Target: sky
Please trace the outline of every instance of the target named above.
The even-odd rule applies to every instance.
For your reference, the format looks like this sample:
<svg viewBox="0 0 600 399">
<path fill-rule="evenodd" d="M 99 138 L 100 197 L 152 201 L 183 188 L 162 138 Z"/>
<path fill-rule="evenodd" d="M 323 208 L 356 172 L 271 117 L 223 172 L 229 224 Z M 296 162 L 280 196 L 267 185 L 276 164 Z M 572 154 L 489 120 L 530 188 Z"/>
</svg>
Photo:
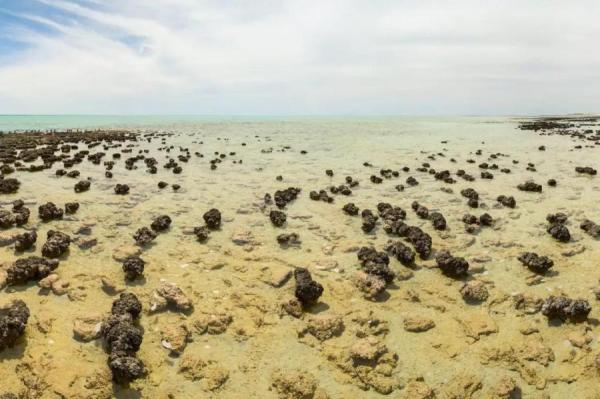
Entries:
<svg viewBox="0 0 600 399">
<path fill-rule="evenodd" d="M 0 0 L 0 114 L 143 114 L 270 115 L 528 115 L 600 111 L 600 23 L 600 1 L 506 0 L 436 0 L 320 0 L 278 1 L 256 0 Z"/>
</svg>

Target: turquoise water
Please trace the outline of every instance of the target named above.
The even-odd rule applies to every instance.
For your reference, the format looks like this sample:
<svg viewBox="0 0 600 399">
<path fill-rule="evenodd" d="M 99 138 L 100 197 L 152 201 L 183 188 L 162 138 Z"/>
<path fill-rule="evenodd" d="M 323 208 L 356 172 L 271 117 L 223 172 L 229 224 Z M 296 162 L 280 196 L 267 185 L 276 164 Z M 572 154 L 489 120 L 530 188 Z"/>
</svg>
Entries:
<svg viewBox="0 0 600 399">
<path fill-rule="evenodd" d="M 452 120 L 488 121 L 500 118 L 478 117 L 428 117 L 390 116 L 320 116 L 244 115 L 0 115 L 0 131 L 50 130 L 55 129 L 73 129 L 71 130 L 98 128 L 133 128 L 164 127 L 178 125 L 185 125 L 203 123 L 225 122 L 314 121 L 358 122 L 363 121 L 377 121 L 381 122 L 388 121 L 442 122 Z"/>
<path fill-rule="evenodd" d="M 206 122 L 233 120 L 250 120 L 268 117 L 222 116 L 176 115 L 0 115 L 0 131 L 31 130 L 66 129 L 78 129 L 123 126 L 135 126 L 168 125 L 172 124 Z"/>
</svg>

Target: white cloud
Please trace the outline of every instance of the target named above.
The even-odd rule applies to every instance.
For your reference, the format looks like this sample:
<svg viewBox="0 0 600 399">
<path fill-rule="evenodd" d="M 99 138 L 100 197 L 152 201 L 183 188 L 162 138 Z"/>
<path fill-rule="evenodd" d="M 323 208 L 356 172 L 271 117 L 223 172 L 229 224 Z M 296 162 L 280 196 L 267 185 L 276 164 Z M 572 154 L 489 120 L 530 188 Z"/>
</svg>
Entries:
<svg viewBox="0 0 600 399">
<path fill-rule="evenodd" d="M 600 9 L 597 1 L 423 1 L 273 1 L 119 0 L 95 1 L 39 0 L 45 6 L 69 15 L 71 22 L 48 15 L 27 15 L 23 16 L 54 30 L 52 35 L 18 26 L 9 31 L 13 38 L 29 44 L 27 50 L 0 57 L 0 113 L 127 113 L 264 114 L 493 114 L 591 112 L 600 109 L 600 54 L 594 50 L 600 29 L 594 18 Z"/>
</svg>

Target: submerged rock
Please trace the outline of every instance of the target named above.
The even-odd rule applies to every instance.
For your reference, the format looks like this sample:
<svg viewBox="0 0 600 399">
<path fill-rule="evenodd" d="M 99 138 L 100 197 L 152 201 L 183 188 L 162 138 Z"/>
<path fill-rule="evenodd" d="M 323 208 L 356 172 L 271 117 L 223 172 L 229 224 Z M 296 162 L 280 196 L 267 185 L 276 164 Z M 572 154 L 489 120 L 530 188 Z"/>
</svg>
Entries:
<svg viewBox="0 0 600 399">
<path fill-rule="evenodd" d="M 17 179 L 13 178 L 5 179 L 7 178 L 0 178 L 0 193 L 3 194 L 11 194 L 17 192 L 19 188 L 20 184 L 20 183 Z"/>
<path fill-rule="evenodd" d="M 277 241 L 280 245 L 285 246 L 292 246 L 301 244 L 299 236 L 297 233 L 282 233 L 277 236 Z"/>
<path fill-rule="evenodd" d="M 22 300 L 14 300 L 8 305 L 0 308 L 0 352 L 7 348 L 13 347 L 17 341 L 24 333 L 30 314 L 28 307 Z"/>
<path fill-rule="evenodd" d="M 532 181 L 527 181 L 527 182 L 519 184 L 517 188 L 522 191 L 533 192 L 542 192 L 542 186 Z"/>
<path fill-rule="evenodd" d="M 39 280 L 47 276 L 58 267 L 58 260 L 48 260 L 40 257 L 32 256 L 30 257 L 17 259 L 6 271 L 7 275 L 7 284 L 10 285 L 23 284 L 33 280 Z"/>
<path fill-rule="evenodd" d="M 300 188 L 290 187 L 284 190 L 277 190 L 274 195 L 274 199 L 275 203 L 278 208 L 284 208 L 287 204 L 296 199 L 301 190 Z"/>
<path fill-rule="evenodd" d="M 144 271 L 145 261 L 138 256 L 129 256 L 123 261 L 122 268 L 125 275 L 125 279 L 129 281 L 133 281 L 137 278 L 142 276 Z"/>
<path fill-rule="evenodd" d="M 115 189 L 114 187 L 114 192 L 119 195 L 125 195 L 129 193 L 130 189 L 128 185 L 126 184 L 116 184 Z"/>
<path fill-rule="evenodd" d="M 209 238 L 210 232 L 210 231 L 207 226 L 197 226 L 199 227 L 195 227 L 193 231 L 195 236 L 197 237 L 198 241 L 203 242 L 204 242 Z"/>
<path fill-rule="evenodd" d="M 161 311 L 170 307 L 176 310 L 185 312 L 190 311 L 193 307 L 192 302 L 182 290 L 173 283 L 162 283 L 155 292 L 151 304 L 150 310 L 153 312 Z"/>
<path fill-rule="evenodd" d="M 522 264 L 526 266 L 532 271 L 539 274 L 545 274 L 549 269 L 553 267 L 554 263 L 551 259 L 546 256 L 539 256 L 538 254 L 531 252 L 525 252 L 517 258 Z"/>
<path fill-rule="evenodd" d="M 271 221 L 274 226 L 278 227 L 282 227 L 285 223 L 287 218 L 285 213 L 276 210 L 272 210 L 269 215 Z"/>
<path fill-rule="evenodd" d="M 461 287 L 460 291 L 461 295 L 466 302 L 483 302 L 487 300 L 489 296 L 488 290 L 483 282 L 478 280 L 473 280 L 466 283 Z"/>
<path fill-rule="evenodd" d="M 353 203 L 347 203 L 347 204 L 343 206 L 343 211 L 347 214 L 351 216 L 355 216 L 358 215 L 359 211 L 359 208 Z"/>
<path fill-rule="evenodd" d="M 70 202 L 65 204 L 65 213 L 69 214 L 73 214 L 77 212 L 80 206 L 81 205 L 77 202 Z"/>
<path fill-rule="evenodd" d="M 510 196 L 501 195 L 497 197 L 497 201 L 504 206 L 511 208 L 515 208 L 516 206 L 516 200 L 511 196 Z"/>
<path fill-rule="evenodd" d="M 438 266 L 442 271 L 445 275 L 456 278 L 458 277 L 462 277 L 466 275 L 469 267 L 469 263 L 465 259 L 461 257 L 455 257 L 451 255 L 448 251 L 440 251 L 436 257 L 436 262 Z"/>
<path fill-rule="evenodd" d="M 597 170 L 591 167 L 576 167 L 575 170 L 578 173 L 583 174 L 587 174 L 591 176 L 593 176 L 597 174 Z"/>
<path fill-rule="evenodd" d="M 142 227 L 135 232 L 133 236 L 134 240 L 135 240 L 137 245 L 142 246 L 147 246 L 156 238 L 157 234 L 147 227 Z"/>
<path fill-rule="evenodd" d="M 355 285 L 363 294 L 365 298 L 370 299 L 374 299 L 384 292 L 387 284 L 384 279 L 375 275 L 369 274 L 362 271 L 358 271 L 354 276 L 353 281 Z"/>
<path fill-rule="evenodd" d="M 580 228 L 588 234 L 594 238 L 600 238 L 600 225 L 599 225 L 594 222 L 590 220 L 585 220 L 580 224 Z"/>
<path fill-rule="evenodd" d="M 91 184 L 90 181 L 86 180 L 82 180 L 77 183 L 76 183 L 74 187 L 74 191 L 77 193 L 84 192 L 89 190 Z"/>
<path fill-rule="evenodd" d="M 207 227 L 212 230 L 219 229 L 221 225 L 221 214 L 219 210 L 213 208 L 204 214 L 203 217 Z"/>
<path fill-rule="evenodd" d="M 171 218 L 167 215 L 162 215 L 155 218 L 151 224 L 151 229 L 156 232 L 161 232 L 166 230 L 170 227 L 171 223 Z"/>
<path fill-rule="evenodd" d="M 14 236 L 15 242 L 15 249 L 18 251 L 24 251 L 31 248 L 35 243 L 37 239 L 37 235 L 36 231 L 28 231 Z"/>
</svg>

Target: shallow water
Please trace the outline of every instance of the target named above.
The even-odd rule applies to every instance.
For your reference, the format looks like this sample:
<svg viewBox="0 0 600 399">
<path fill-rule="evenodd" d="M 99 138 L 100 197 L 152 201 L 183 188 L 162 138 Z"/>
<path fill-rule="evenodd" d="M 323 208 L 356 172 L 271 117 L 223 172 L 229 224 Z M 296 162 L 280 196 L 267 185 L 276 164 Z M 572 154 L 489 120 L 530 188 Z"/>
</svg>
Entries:
<svg viewBox="0 0 600 399">
<path fill-rule="evenodd" d="M 56 271 L 69 285 L 69 294 L 60 296 L 40 290 L 34 283 L 0 292 L 0 304 L 23 298 L 32 312 L 25 339 L 18 346 L 0 353 L 2 390 L 29 397 L 214 398 L 277 398 L 278 390 L 272 386 L 275 372 L 307 371 L 330 398 L 383 397 L 374 388 L 363 390 L 357 376 L 338 366 L 334 355 L 347 352 L 358 340 L 356 316 L 372 311 L 368 318 L 388 322 L 389 334 L 377 336 L 398 359 L 389 379 L 395 383 L 390 397 L 411 396 L 416 380 L 432 389 L 440 397 L 469 397 L 468 390 L 477 387 L 471 397 L 495 397 L 501 378 L 512 377 L 525 397 L 598 397 L 598 373 L 593 362 L 599 350 L 597 339 L 599 312 L 592 289 L 599 285 L 600 244 L 578 228 L 585 217 L 600 223 L 598 178 L 574 173 L 575 166 L 600 167 L 597 147 L 576 150 L 568 137 L 543 136 L 518 130 L 515 118 L 314 118 L 212 120 L 195 118 L 53 120 L 0 117 L 0 130 L 103 127 L 174 133 L 165 142 L 175 147 L 169 154 L 159 150 L 161 140 L 139 141 L 133 151 L 146 148 L 159 162 L 158 175 L 147 174 L 141 161 L 133 172 L 124 168 L 124 157 L 116 162 L 113 179 L 105 179 L 103 167 L 86 162 L 73 166 L 93 182 L 89 192 L 77 194 L 72 189 L 78 179 L 55 176 L 55 168 L 35 173 L 15 172 L 22 184 L 18 194 L 0 195 L 0 204 L 6 208 L 20 197 L 33 212 L 26 229 L 38 229 L 37 248 L 24 255 L 39 254 L 48 229 L 57 229 L 77 238 L 80 227 L 89 225 L 98 245 L 84 251 L 74 244 Z M 481 305 L 465 304 L 458 290 L 464 283 L 441 275 L 433 256 L 411 270 L 392 259 L 390 265 L 400 275 L 381 301 L 366 301 L 351 280 L 359 268 L 355 248 L 371 244 L 381 251 L 389 238 L 380 226 L 371 234 L 362 233 L 360 217 L 349 217 L 340 210 L 347 201 L 374 210 L 382 200 L 407 210 L 407 223 L 421 227 L 432 236 L 434 250 L 447 249 L 471 262 L 471 277 L 486 282 L 491 297 Z M 139 355 L 148 369 L 148 376 L 124 388 L 106 382 L 106 356 L 101 341 L 82 343 L 73 338 L 73 320 L 93 313 L 108 314 L 114 298 L 100 289 L 102 276 L 125 286 L 121 264 L 112 257 L 117 248 L 134 245 L 133 232 L 162 214 L 170 215 L 174 223 L 141 256 L 146 262 L 145 280 L 127 286 L 145 305 L 140 322 L 146 332 Z M 514 307 L 512 296 L 522 292 L 542 298 L 559 293 L 589 300 L 593 308 L 588 323 L 550 325 L 542 314 L 525 314 Z M 294 278 L 278 289 L 268 284 L 271 273 L 300 266 L 308 268 L 325 289 L 319 303 L 299 320 L 281 312 L 280 303 L 294 295 Z M 194 301 L 194 311 L 187 315 L 171 311 L 148 314 L 152 292 L 163 281 L 176 283 Z M 285 208 L 289 219 L 284 229 L 273 227 L 261 205 L 263 195 L 290 186 L 301 187 L 302 194 Z M 186 356 L 211 361 L 229 378 L 212 391 L 204 378 L 192 382 L 178 368 Z M 341 316 L 345 327 L 342 335 L 323 341 L 298 335 L 312 314 Z M 549 256 L 556 262 L 552 272 L 536 285 L 527 285 L 531 274 L 516 258 L 526 250 Z M 161 345 L 161 331 L 171 323 L 189 325 L 192 340 L 178 358 Z M 188 233 L 211 207 L 223 212 L 223 226 L 203 245 Z M 60 221 L 40 223 L 36 208 L 48 200 L 60 206 L 73 200 L 82 203 L 79 212 Z M 308 199 L 308 192 L 344 183 L 345 175 L 361 180 L 350 197 L 337 195 L 333 204 Z M 559 243 L 546 233 L 546 214 L 561 211 L 569 215 L 570 243 Z M 228 314 L 234 319 L 222 334 L 199 334 L 192 326 L 204 314 Z M 478 180 L 447 185 L 429 174 L 415 171 L 425 161 L 438 171 L 464 169 Z M 414 200 L 445 215 L 449 228 L 441 233 L 415 215 L 410 206 Z M 464 232 L 463 213 L 480 214 L 490 212 L 496 223 L 475 235 Z M 188 148 L 193 155 L 179 176 L 162 167 L 168 156 L 177 158 L 179 146 Z M 421 334 L 404 330 L 403 322 L 413 315 L 435 320 L 435 327 Z M 512 169 L 510 175 L 493 170 L 494 180 L 479 179 L 478 164 L 484 161 Z M 398 170 L 407 165 L 412 170 L 376 185 L 368 180 L 382 168 Z M 484 209 L 469 209 L 459 190 L 469 187 L 478 190 Z M 282 232 L 298 232 L 302 242 L 298 248 L 281 248 L 275 238 Z M 517 191 L 516 185 L 531 178 L 544 186 L 542 194 Z M 513 195 L 517 201 L 516 209 L 502 208 L 494 201 L 499 194 Z M 255 245 L 236 246 L 231 237 L 250 230 Z M 7 265 L 19 256 L 9 246 L 0 248 L 0 258 Z M 421 184 L 399 193 L 393 186 L 405 183 L 407 176 L 415 176 Z M 215 151 L 229 154 L 215 171 L 208 168 Z M 115 183 L 128 183 L 132 189 L 127 197 L 113 194 Z M 156 188 L 159 180 L 181 184 L 179 192 Z M 584 335 L 588 341 L 581 348 L 573 345 L 571 337 Z M 491 329 L 479 336 L 471 332 L 483 323 Z M 550 177 L 559 181 L 555 189 L 545 184 Z M 0 233 L 8 237 L 23 229 L 14 228 Z M 537 172 L 526 171 L 527 161 L 536 164 Z M 554 360 L 539 360 L 551 350 Z M 325 169 L 333 169 L 334 177 L 325 176 Z M 506 154 L 493 160 L 488 157 L 496 153 Z M 454 193 L 440 191 L 448 186 Z"/>
</svg>

